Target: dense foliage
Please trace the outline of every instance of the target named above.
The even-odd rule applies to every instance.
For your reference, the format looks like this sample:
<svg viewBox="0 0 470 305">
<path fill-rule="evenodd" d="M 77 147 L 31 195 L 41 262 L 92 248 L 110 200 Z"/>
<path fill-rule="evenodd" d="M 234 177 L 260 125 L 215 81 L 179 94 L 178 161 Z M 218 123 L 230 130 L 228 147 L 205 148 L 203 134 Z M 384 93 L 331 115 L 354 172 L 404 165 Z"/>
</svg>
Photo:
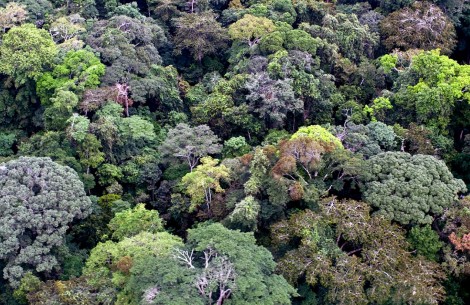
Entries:
<svg viewBox="0 0 470 305">
<path fill-rule="evenodd" d="M 0 270 L 0 305 L 143 305 L 147 304 L 282 305 L 337 305 L 470 304 L 470 141 L 470 3 L 466 0 L 137 0 L 0 0 Z"/>
</svg>

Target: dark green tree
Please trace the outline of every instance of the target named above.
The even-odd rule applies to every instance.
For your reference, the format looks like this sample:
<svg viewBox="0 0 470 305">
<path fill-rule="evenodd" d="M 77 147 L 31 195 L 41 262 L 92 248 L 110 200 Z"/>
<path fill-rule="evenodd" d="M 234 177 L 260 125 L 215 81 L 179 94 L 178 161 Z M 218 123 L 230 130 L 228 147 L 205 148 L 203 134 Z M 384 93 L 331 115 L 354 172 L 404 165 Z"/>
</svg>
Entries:
<svg viewBox="0 0 470 305">
<path fill-rule="evenodd" d="M 0 259 L 6 264 L 3 270 L 4 278 L 8 280 L 11 286 L 16 287 L 27 270 L 32 270 L 39 273 L 47 274 L 53 271 L 59 265 L 53 251 L 65 242 L 64 237 L 69 225 L 76 219 L 83 219 L 90 213 L 91 203 L 84 191 L 83 185 L 75 171 L 70 168 L 55 163 L 48 158 L 23 157 L 19 159 L 0 164 L 0 203 L 2 210 L 0 217 L 1 228 L 0 232 Z"/>
<path fill-rule="evenodd" d="M 450 207 L 457 199 L 458 194 L 467 190 L 463 181 L 454 178 L 444 162 L 428 155 L 412 155 L 401 152 L 385 152 L 372 157 L 368 160 L 364 170 L 363 177 L 365 184 L 363 196 L 364 200 L 379 209 L 378 214 L 384 215 L 387 219 L 392 219 L 402 224 L 428 224 L 433 221 L 433 217 L 443 214 L 445 208 Z"/>
<path fill-rule="evenodd" d="M 315 37 L 319 37 L 324 39 L 331 44 L 336 45 L 343 56 L 358 64 L 362 57 L 368 57 L 372 58 L 379 43 L 379 35 L 371 31 L 367 25 L 361 24 L 355 14 L 347 14 L 339 13 L 335 15 L 327 14 L 323 19 L 321 26 L 306 26 L 305 30 Z"/>
<path fill-rule="evenodd" d="M 344 126 L 337 126 L 335 134 L 342 142 L 344 147 L 350 151 L 360 153 L 367 157 L 375 155 L 384 151 L 389 151 L 395 149 L 398 143 L 396 135 L 392 127 L 380 122 L 373 122 L 366 125 L 357 125 L 351 122 L 347 122 Z"/>
<path fill-rule="evenodd" d="M 415 250 L 418 255 L 422 255 L 428 259 L 432 260 L 437 261 L 438 256 L 437 255 L 439 251 L 444 245 L 439 239 L 439 234 L 432 230 L 431 225 L 427 225 L 422 227 L 414 226 L 410 231 L 408 237 L 411 247 Z"/>
</svg>

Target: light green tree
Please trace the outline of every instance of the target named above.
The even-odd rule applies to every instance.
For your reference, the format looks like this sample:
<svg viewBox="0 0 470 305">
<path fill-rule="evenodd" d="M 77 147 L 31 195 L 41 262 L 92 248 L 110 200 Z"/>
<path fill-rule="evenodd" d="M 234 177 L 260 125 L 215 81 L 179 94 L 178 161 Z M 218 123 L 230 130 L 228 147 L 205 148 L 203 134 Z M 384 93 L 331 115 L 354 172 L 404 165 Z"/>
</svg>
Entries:
<svg viewBox="0 0 470 305">
<path fill-rule="evenodd" d="M 175 248 L 182 248 L 183 244 L 180 238 L 165 232 L 149 233 L 151 232 L 141 232 L 134 236 L 126 238 L 118 242 L 108 241 L 104 243 L 99 243 L 91 252 L 82 274 L 88 279 L 88 283 L 102 292 L 111 289 L 114 296 L 114 304 L 130 304 L 135 305 L 139 304 L 138 291 L 127 289 L 125 286 L 131 275 L 131 269 L 133 265 L 146 261 L 150 261 L 156 257 L 162 258 L 168 261 Z"/>
<path fill-rule="evenodd" d="M 0 72 L 14 78 L 16 84 L 23 84 L 29 79 L 36 79 L 41 76 L 43 71 L 52 64 L 55 57 L 58 51 L 57 47 L 50 36 L 48 32 L 42 29 L 37 29 L 33 24 L 25 24 L 18 27 L 14 27 L 3 36 L 2 43 L 0 47 Z"/>
<path fill-rule="evenodd" d="M 382 96 L 374 99 L 371 106 L 367 105 L 364 106 L 363 113 L 371 118 L 371 121 L 376 122 L 378 117 L 379 118 L 383 120 L 385 117 L 385 111 L 388 110 L 393 109 L 393 105 L 391 104 L 390 99 Z"/>
<path fill-rule="evenodd" d="M 163 231 L 163 223 L 157 211 L 153 210 L 147 210 L 144 204 L 138 204 L 135 208 L 116 213 L 113 219 L 109 222 L 108 226 L 112 233 L 112 239 L 120 241 L 127 237 L 132 237 L 143 231 L 153 233 L 155 233 Z"/>
<path fill-rule="evenodd" d="M 68 125 L 67 129 L 67 133 L 69 137 L 78 142 L 82 142 L 85 138 L 89 131 L 90 121 L 86 116 L 82 116 L 76 113 L 74 113 L 67 121 Z"/>
<path fill-rule="evenodd" d="M 239 136 L 237 137 L 232 137 L 224 142 L 224 146 L 223 153 L 224 157 L 229 157 L 227 158 L 233 157 L 240 156 L 249 152 L 251 148 L 247 143 L 245 138 L 243 136 Z"/>
<path fill-rule="evenodd" d="M 390 97 L 396 113 L 400 115 L 403 119 L 409 122 L 415 122 L 434 128 L 443 133 L 447 133 L 447 130 L 452 112 L 458 101 L 470 103 L 470 93 L 468 89 L 470 86 L 470 65 L 461 64 L 445 55 L 441 55 L 438 49 L 431 51 L 419 51 L 411 54 L 401 53 L 386 56 L 381 59 L 382 64 L 386 65 L 389 71 L 393 70 L 398 72 L 398 77 L 394 82 L 395 93 Z M 401 60 L 402 68 L 398 65 Z M 406 59 L 407 55 L 411 58 Z"/>
<path fill-rule="evenodd" d="M 82 94 L 85 90 L 97 87 L 100 83 L 100 78 L 105 74 L 105 66 L 101 63 L 99 58 L 95 56 L 92 52 L 83 49 L 76 51 L 68 51 L 60 64 L 56 65 L 52 71 L 43 73 L 37 81 L 37 92 L 41 99 L 43 105 L 47 107 L 50 103 L 48 99 L 55 95 L 57 91 L 63 90 L 66 91 L 71 91 L 77 94 Z"/>
</svg>

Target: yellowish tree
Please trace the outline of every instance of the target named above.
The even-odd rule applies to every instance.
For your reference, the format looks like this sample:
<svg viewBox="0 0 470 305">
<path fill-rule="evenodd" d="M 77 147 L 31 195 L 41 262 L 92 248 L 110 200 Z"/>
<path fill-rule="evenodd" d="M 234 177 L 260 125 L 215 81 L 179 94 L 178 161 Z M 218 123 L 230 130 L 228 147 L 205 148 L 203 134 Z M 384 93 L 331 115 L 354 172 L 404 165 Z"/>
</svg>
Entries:
<svg viewBox="0 0 470 305">
<path fill-rule="evenodd" d="M 209 210 L 210 210 L 210 205 L 212 201 L 212 196 L 213 192 L 218 193 L 225 192 L 220 183 L 221 180 L 228 180 L 230 172 L 228 168 L 224 165 L 218 165 L 219 160 L 208 157 L 203 157 L 201 160 L 201 165 L 197 166 L 195 170 L 185 175 L 182 179 L 182 185 L 185 189 L 185 193 L 191 197 L 191 205 L 189 209 L 190 211 L 194 211 L 199 205 L 206 203 Z"/>
<path fill-rule="evenodd" d="M 12 28 L 25 22 L 28 16 L 28 13 L 24 6 L 18 4 L 14 2 L 9 2 L 5 8 L 0 8 L 0 26 L 5 34 L 6 30 Z"/>
<path fill-rule="evenodd" d="M 327 150 L 332 151 L 339 148 L 342 150 L 343 146 L 339 138 L 336 137 L 326 129 L 318 125 L 311 125 L 309 126 L 304 126 L 299 128 L 297 132 L 292 135 L 291 139 L 297 139 L 301 137 L 307 137 L 317 142 Z"/>
<path fill-rule="evenodd" d="M 253 47 L 259 43 L 263 36 L 269 33 L 274 31 L 276 27 L 273 22 L 269 19 L 264 17 L 258 17 L 248 14 L 246 14 L 243 18 L 239 20 L 230 26 L 228 32 L 230 36 L 233 40 L 237 40 L 248 43 L 249 47 Z"/>
</svg>

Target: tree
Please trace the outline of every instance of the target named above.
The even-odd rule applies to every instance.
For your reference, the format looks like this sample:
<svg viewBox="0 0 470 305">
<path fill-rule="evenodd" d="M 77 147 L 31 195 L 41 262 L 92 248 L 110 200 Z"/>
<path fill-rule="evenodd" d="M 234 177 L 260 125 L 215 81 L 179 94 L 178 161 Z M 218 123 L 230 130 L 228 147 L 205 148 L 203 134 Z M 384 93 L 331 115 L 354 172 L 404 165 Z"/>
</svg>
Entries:
<svg viewBox="0 0 470 305">
<path fill-rule="evenodd" d="M 85 20 L 78 15 L 71 15 L 71 16 L 59 18 L 52 23 L 49 31 L 54 40 L 59 43 L 64 43 L 76 37 L 87 30 L 83 26 Z"/>
<path fill-rule="evenodd" d="M 138 304 L 140 291 L 131 289 L 127 289 L 126 285 L 133 273 L 132 267 L 147 261 L 152 261 L 156 257 L 164 259 L 168 261 L 175 248 L 182 248 L 183 244 L 180 238 L 165 232 L 149 233 L 151 232 L 141 232 L 134 236 L 125 238 L 118 242 L 108 241 L 104 243 L 99 243 L 91 252 L 82 274 L 88 279 L 88 284 L 102 293 L 111 290 L 113 295 L 108 297 L 108 299 L 113 299 L 115 304 Z"/>
<path fill-rule="evenodd" d="M 69 125 L 67 129 L 67 135 L 72 139 L 78 142 L 83 142 L 89 131 L 90 121 L 86 116 L 81 116 L 75 113 L 66 121 Z"/>
<path fill-rule="evenodd" d="M 288 219 L 275 224 L 272 228 L 274 246 L 281 254 L 278 269 L 291 284 L 304 280 L 316 291 L 322 291 L 319 303 L 324 304 L 402 304 L 406 303 L 419 304 L 437 304 L 444 296 L 444 290 L 440 282 L 445 278 L 444 272 L 436 262 L 429 262 L 421 257 L 414 257 L 408 250 L 409 246 L 401 228 L 380 216 L 369 216 L 370 208 L 368 204 L 351 200 L 339 200 L 335 198 L 327 198 L 319 203 L 319 211 L 306 210 L 294 214 Z"/>
<path fill-rule="evenodd" d="M 191 205 L 189 208 L 190 212 L 194 211 L 200 204 L 206 203 L 209 211 L 211 208 L 212 196 L 212 192 L 219 193 L 224 192 L 224 191 L 220 184 L 220 180 L 228 180 L 230 174 L 228 168 L 223 165 L 216 166 L 219 161 L 210 157 L 203 157 L 201 160 L 201 164 L 196 167 L 195 170 L 187 174 L 182 178 L 181 183 L 185 190 L 186 194 L 191 197 Z"/>
<path fill-rule="evenodd" d="M 96 6 L 95 0 L 72 0 L 74 1 L 66 0 L 58 0 L 55 4 L 65 11 L 67 15 L 75 14 L 79 14 L 87 18 L 92 18 L 97 16 L 98 12 Z"/>
<path fill-rule="evenodd" d="M 101 108 L 102 112 L 98 114 L 98 119 L 94 122 L 90 124 L 90 128 L 98 140 L 102 143 L 104 150 L 107 159 L 111 161 L 115 161 L 114 150 L 115 146 L 119 139 L 117 122 L 123 109 L 119 104 L 110 103 Z M 104 110 L 110 110 L 114 112 L 111 113 L 104 113 L 103 109 Z M 117 113 L 114 113 L 115 109 Z"/>
<path fill-rule="evenodd" d="M 246 97 L 249 103 L 249 109 L 259 115 L 267 128 L 280 128 L 285 126 L 288 113 L 295 114 L 300 113 L 303 109 L 304 105 L 302 100 L 296 97 L 292 87 L 292 80 L 288 79 L 284 80 L 272 80 L 267 73 L 256 73 L 258 74 L 251 75 L 244 87 L 250 92 Z"/>
<path fill-rule="evenodd" d="M 248 78 L 248 74 L 239 74 L 229 79 L 221 79 L 216 81 L 212 93 L 201 92 L 202 86 L 192 87 L 186 96 L 186 98 L 194 100 L 195 105 L 191 107 L 192 118 L 196 124 L 206 124 L 218 135 L 222 137 L 228 137 L 236 133 L 240 133 L 247 134 L 248 138 L 251 137 L 250 133 L 259 131 L 261 124 L 250 111 L 249 107 L 245 102 L 236 107 L 234 102 L 240 99 L 244 85 Z"/>
<path fill-rule="evenodd" d="M 0 218 L 0 259 L 5 261 L 4 278 L 8 280 L 11 286 L 17 287 L 26 270 L 31 269 L 37 272 L 50 272 L 59 265 L 53 251 L 64 243 L 64 237 L 66 232 L 73 220 L 85 218 L 90 212 L 91 202 L 84 192 L 83 185 L 78 176 L 71 168 L 57 164 L 48 158 L 23 157 L 19 159 L 0 164 L 0 205 L 4 208 Z"/>
<path fill-rule="evenodd" d="M 68 138 L 63 132 L 51 131 L 45 131 L 47 132 L 36 133 L 27 140 L 20 143 L 18 154 L 21 156 L 49 157 L 55 162 L 72 167 L 76 170 L 80 170 L 80 167 L 74 156 L 74 151 Z"/>
<path fill-rule="evenodd" d="M 40 286 L 38 288 L 31 291 L 27 294 L 27 300 L 29 305 L 47 305 L 51 304 L 60 305 L 91 305 L 100 303 L 102 300 L 106 300 L 102 305 L 110 305 L 113 297 L 111 291 L 97 292 L 95 288 L 87 283 L 87 279 L 83 277 L 76 278 L 66 281 L 54 281 L 40 282 Z"/>
<path fill-rule="evenodd" d="M 156 24 L 149 18 L 133 18 L 126 16 L 114 16 L 106 20 L 101 20 L 94 23 L 92 28 L 87 36 L 86 43 L 96 51 L 100 53 L 101 62 L 107 66 L 106 73 L 103 78 L 104 85 L 114 85 L 117 83 L 129 83 L 131 79 L 137 81 L 148 74 L 152 65 L 161 63 L 161 58 L 157 48 L 163 47 L 167 42 L 163 29 Z"/>
<path fill-rule="evenodd" d="M 33 120 L 34 115 L 38 109 L 39 105 L 39 101 L 35 92 L 35 84 L 32 80 L 27 82 L 23 85 L 19 86 L 10 78 L 5 82 L 0 82 L 1 93 L 0 98 L 0 118 L 2 121 L 2 126 L 8 128 L 13 128 L 11 129 L 19 128 L 26 130 L 32 127 L 37 127 L 37 121 Z"/>
<path fill-rule="evenodd" d="M 88 174 L 91 168 L 97 168 L 105 159 L 105 154 L 101 151 L 102 147 L 100 142 L 94 134 L 87 133 L 84 137 L 83 140 L 78 142 L 77 152 L 79 156 L 80 161 L 86 169 L 86 173 Z"/>
<path fill-rule="evenodd" d="M 18 288 L 14 291 L 13 295 L 16 300 L 21 304 L 28 304 L 27 295 L 28 293 L 39 289 L 42 283 L 40 279 L 31 272 L 27 272 L 21 280 L 21 282 Z"/>
<path fill-rule="evenodd" d="M 160 18 L 164 21 L 166 22 L 175 17 L 175 16 L 179 16 L 180 12 L 177 7 L 182 4 L 183 1 L 177 0 L 148 0 L 148 6 L 150 11 L 154 12 L 155 15 Z"/>
<path fill-rule="evenodd" d="M 456 43 L 456 35 L 453 23 L 439 7 L 428 2 L 424 1 L 417 1 L 411 7 L 407 7 L 392 13 L 382 20 L 381 25 L 381 33 L 385 36 L 384 43 L 388 50 L 392 50 L 398 48 L 402 50 L 406 50 L 414 48 L 426 50 L 439 49 L 445 54 L 450 54 L 454 48 Z"/>
<path fill-rule="evenodd" d="M 291 139 L 296 139 L 302 137 L 307 137 L 317 142 L 321 145 L 326 149 L 331 151 L 337 149 L 342 149 L 343 146 L 340 140 L 324 128 L 318 125 L 312 125 L 308 126 L 304 126 L 299 128 L 291 137 Z"/>
<path fill-rule="evenodd" d="M 28 16 L 28 12 L 26 11 L 24 6 L 19 4 L 15 2 L 10 2 L 4 8 L 0 8 L 0 26 L 3 30 L 4 34 L 8 30 L 25 22 Z"/>
<path fill-rule="evenodd" d="M 251 150 L 251 147 L 247 144 L 246 140 L 243 136 L 239 136 L 237 137 L 232 137 L 224 142 L 223 155 L 226 157 L 234 157 L 243 155 L 247 153 Z"/>
<path fill-rule="evenodd" d="M 459 193 L 467 191 L 463 181 L 454 179 L 444 162 L 427 155 L 411 155 L 407 153 L 397 152 L 387 152 L 371 157 L 367 162 L 363 176 L 365 187 L 363 194 L 364 200 L 379 209 L 378 213 L 396 221 L 402 224 L 428 224 L 432 222 L 433 216 L 443 214 L 444 210 L 455 202 Z"/>
<path fill-rule="evenodd" d="M 44 112 L 43 117 L 45 128 L 48 130 L 62 130 L 66 128 L 67 124 L 67 119 L 71 117 L 74 109 L 78 104 L 79 97 L 71 91 L 65 90 L 58 90 L 52 98 L 45 103 L 47 106 Z"/>
<path fill-rule="evenodd" d="M 232 40 L 238 40 L 247 43 L 251 47 L 256 46 L 267 33 L 273 32 L 276 28 L 274 24 L 270 19 L 263 17 L 257 17 L 246 13 L 243 17 L 229 27 L 228 32 Z"/>
<path fill-rule="evenodd" d="M 419 126 L 415 123 L 411 123 L 406 131 L 405 136 L 405 142 L 408 146 L 407 151 L 412 154 L 421 154 L 434 155 L 436 151 L 432 144 L 431 139 L 432 131 L 424 126 Z"/>
<path fill-rule="evenodd" d="M 236 227 L 247 230 L 252 231 L 257 231 L 258 217 L 260 210 L 260 205 L 258 201 L 252 196 L 248 196 L 236 204 L 235 208 L 229 216 L 229 220 L 232 225 Z"/>
<path fill-rule="evenodd" d="M 396 116 L 396 120 L 403 121 L 406 125 L 414 122 L 425 125 L 442 134 L 447 134 L 448 127 L 453 110 L 459 102 L 470 103 L 470 94 L 467 89 L 470 85 L 470 65 L 462 65 L 445 55 L 440 55 L 439 50 L 425 51 L 418 51 L 398 52 L 381 57 L 382 66 L 390 71 L 389 75 L 394 74 L 394 91 L 391 97 L 394 107 L 394 112 L 389 114 Z"/>
<path fill-rule="evenodd" d="M 322 155 L 327 152 L 324 147 L 313 139 L 305 136 L 301 136 L 287 141 L 282 141 L 280 144 L 280 158 L 272 170 L 273 174 L 281 177 L 284 176 L 288 176 L 295 181 L 295 178 L 291 175 L 298 175 L 297 170 L 297 163 L 310 180 L 317 176 L 318 172 L 317 171 Z"/>
<path fill-rule="evenodd" d="M 138 81 L 132 80 L 129 82 L 133 100 L 142 103 L 146 102 L 151 107 L 155 107 L 160 111 L 166 113 L 172 111 L 181 111 L 183 108 L 183 103 L 180 96 L 179 77 L 177 69 L 172 66 L 167 66 L 165 67 L 156 65 L 152 65 L 147 76 L 143 79 Z"/>
<path fill-rule="evenodd" d="M 315 37 L 318 36 L 324 39 L 328 42 L 338 47 L 341 54 L 345 57 L 356 63 L 360 62 L 363 57 L 367 57 L 372 58 L 379 44 L 379 35 L 371 31 L 367 25 L 361 24 L 355 14 L 347 14 L 339 13 L 334 15 L 326 14 L 322 21 L 322 26 L 312 26 L 309 28 L 304 29 Z"/>
<path fill-rule="evenodd" d="M 52 4 L 49 0 L 18 0 L 17 3 L 25 6 L 25 8 L 28 12 L 28 19 L 31 23 L 38 24 L 43 24 L 46 22 L 46 18 L 52 13 L 54 8 Z"/>
<path fill-rule="evenodd" d="M 167 158 L 174 158 L 183 159 L 188 165 L 191 171 L 192 171 L 202 157 L 212 154 L 220 153 L 222 148 L 220 144 L 218 144 L 219 139 L 210 129 L 207 125 L 200 125 L 195 127 L 191 127 L 184 123 L 179 123 L 176 127 L 169 130 L 166 138 L 160 147 L 160 150 L 163 156 Z"/>
<path fill-rule="evenodd" d="M 214 92 L 209 95 L 202 101 L 197 104 L 191 108 L 191 112 L 193 116 L 194 121 L 200 124 L 207 124 L 216 131 L 217 134 L 224 134 L 223 132 L 227 127 L 227 122 L 223 119 L 225 118 L 224 114 L 234 107 L 234 103 L 232 97 L 229 95 L 223 94 L 219 92 Z"/>
<path fill-rule="evenodd" d="M 411 73 L 416 73 L 419 80 L 408 88 L 406 94 L 407 103 L 414 100 L 417 118 L 418 123 L 422 122 L 440 129 L 444 130 L 449 123 L 450 114 L 455 104 L 459 100 L 463 100 L 470 103 L 470 95 L 467 91 L 468 86 L 470 86 L 470 66 L 462 65 L 444 55 L 440 55 L 438 50 L 429 52 L 422 52 L 413 57 L 413 62 L 410 66 Z"/>
<path fill-rule="evenodd" d="M 457 277 L 469 276 L 470 266 L 470 215 L 468 212 L 470 208 L 470 204 L 469 197 L 467 196 L 458 201 L 458 203 L 449 208 L 440 219 L 446 224 L 440 233 L 445 235 L 450 242 L 450 247 L 444 247 L 444 259 L 449 273 Z"/>
<path fill-rule="evenodd" d="M 146 210 L 144 204 L 138 204 L 135 208 L 116 213 L 113 219 L 112 218 L 108 225 L 112 233 L 112 239 L 120 241 L 127 237 L 131 237 L 136 235 L 141 232 L 146 231 L 146 232 L 155 233 L 163 231 L 163 224 L 157 211 L 153 210 Z"/>
<path fill-rule="evenodd" d="M 140 154 L 144 150 L 154 148 L 156 147 L 157 137 L 154 126 L 150 121 L 136 115 L 124 118 L 119 118 L 116 123 L 118 124 L 118 136 L 119 142 L 114 148 L 115 152 L 114 155 L 121 161 L 125 160 Z"/>
<path fill-rule="evenodd" d="M 4 132 L 0 132 L 0 157 L 4 157 L 9 156 L 14 154 L 13 150 L 12 149 L 13 144 L 16 142 L 16 137 L 15 133 Z"/>
<path fill-rule="evenodd" d="M 253 234 L 230 230 L 217 223 L 202 225 L 188 231 L 188 241 L 185 247 L 178 249 L 174 252 L 173 259 L 167 260 L 154 259 L 150 261 L 142 261 L 133 269 L 135 278 L 130 289 L 142 292 L 143 301 L 148 304 L 186 304 L 190 302 L 194 304 L 213 304 L 221 305 L 227 303 L 237 305 L 253 303 L 260 304 L 273 304 L 286 305 L 291 303 L 290 297 L 295 295 L 295 291 L 281 276 L 274 274 L 275 264 L 271 255 L 268 250 L 256 244 Z"/>
<path fill-rule="evenodd" d="M 201 62 L 204 56 L 213 54 L 217 51 L 224 48 L 227 44 L 228 37 L 225 29 L 217 22 L 213 13 L 209 12 L 205 12 L 197 14 L 186 14 L 181 17 L 175 19 L 176 33 L 174 38 L 175 50 L 175 54 L 180 54 L 184 49 L 188 50 L 193 57 L 200 62 Z"/>
<path fill-rule="evenodd" d="M 337 126 L 335 135 L 342 141 L 344 147 L 350 151 L 360 153 L 367 157 L 369 157 L 385 151 L 393 150 L 397 145 L 397 136 L 392 127 L 380 122 L 372 122 L 367 125 L 357 125 L 351 122 L 347 122 L 344 126 Z"/>
<path fill-rule="evenodd" d="M 99 184 L 103 186 L 109 186 L 114 184 L 121 180 L 123 177 L 122 168 L 115 165 L 113 164 L 105 163 L 100 165 L 98 169 L 97 174 L 99 178 Z"/>
<path fill-rule="evenodd" d="M 100 61 L 92 52 L 91 52 L 84 49 L 76 51 L 71 51 L 67 52 L 61 63 L 55 66 L 53 70 L 42 74 L 37 81 L 37 90 L 38 94 L 41 98 L 43 106 L 50 106 L 49 98 L 53 97 L 58 90 L 71 91 L 80 95 L 87 89 L 91 89 L 97 87 L 100 83 L 100 79 L 105 73 L 105 67 Z"/>
<path fill-rule="evenodd" d="M 324 123 L 329 122 L 333 111 L 333 98 L 336 88 L 333 82 L 334 77 L 321 71 L 320 61 L 318 59 L 318 54 L 323 43 L 320 38 L 314 38 L 304 31 L 298 30 L 293 30 L 283 33 L 285 38 L 281 49 L 275 53 L 269 56 L 269 62 L 267 66 L 267 71 L 272 79 L 278 79 L 291 81 L 292 88 L 296 96 L 304 102 L 303 111 L 293 118 L 293 123 L 301 124 L 308 120 L 313 122 Z M 260 45 L 260 49 L 264 49 L 271 39 L 265 38 Z M 267 53 L 275 50 L 266 50 Z"/>
<path fill-rule="evenodd" d="M 252 159 L 250 163 L 250 173 L 251 175 L 247 182 L 244 185 L 244 192 L 248 195 L 256 195 L 262 192 L 260 191 L 266 183 L 264 183 L 267 178 L 268 174 L 268 168 L 270 164 L 270 160 L 267 157 L 265 153 L 262 148 L 257 148 L 254 153 Z"/>
<path fill-rule="evenodd" d="M 408 240 L 410 244 L 416 251 L 418 255 L 422 255 L 428 259 L 431 260 L 437 261 L 438 257 L 438 251 L 442 248 L 444 244 L 439 239 L 439 234 L 432 230 L 431 225 L 427 225 L 422 227 L 414 226 L 410 231 L 408 236 Z"/>
<path fill-rule="evenodd" d="M 393 1 L 387 0 L 381 0 L 380 3 L 380 9 L 386 14 L 388 14 L 398 10 L 404 7 L 407 7 L 411 5 L 416 0 L 391 0 Z"/>
<path fill-rule="evenodd" d="M 16 84 L 24 84 L 29 79 L 36 79 L 41 75 L 45 68 L 51 65 L 58 51 L 57 47 L 51 38 L 48 32 L 42 29 L 37 29 L 33 24 L 25 24 L 18 27 L 14 27 L 3 36 L 2 43 L 0 47 L 0 72 L 14 78 Z"/>
<path fill-rule="evenodd" d="M 363 111 L 366 115 L 370 115 L 371 121 L 375 122 L 377 121 L 377 117 L 381 117 L 383 121 L 384 118 L 385 120 L 385 116 L 384 112 L 387 110 L 393 109 L 393 107 L 389 99 L 390 98 L 383 97 L 379 97 L 374 99 L 371 106 L 365 105 Z"/>
</svg>

